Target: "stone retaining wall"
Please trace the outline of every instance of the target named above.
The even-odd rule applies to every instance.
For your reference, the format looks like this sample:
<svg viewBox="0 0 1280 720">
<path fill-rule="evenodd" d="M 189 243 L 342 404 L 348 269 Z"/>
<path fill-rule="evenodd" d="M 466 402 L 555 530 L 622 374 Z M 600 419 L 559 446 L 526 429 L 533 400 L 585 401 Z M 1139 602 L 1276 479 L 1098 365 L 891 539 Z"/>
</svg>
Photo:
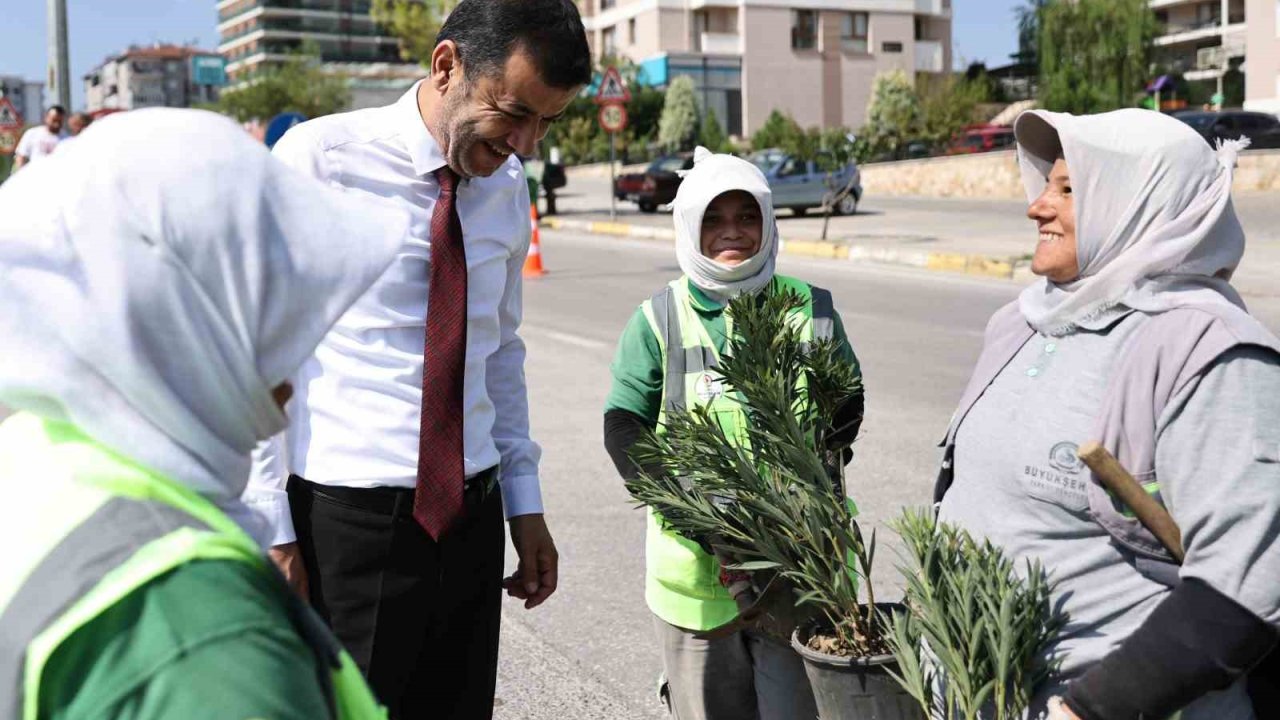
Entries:
<svg viewBox="0 0 1280 720">
<path fill-rule="evenodd" d="M 1025 200 L 1014 152 L 1010 150 L 980 154 L 871 164 L 861 166 L 864 192 L 869 196 L 913 196 Z M 1241 153 L 1233 189 L 1238 192 L 1280 192 L 1280 150 L 1258 150 Z"/>
</svg>

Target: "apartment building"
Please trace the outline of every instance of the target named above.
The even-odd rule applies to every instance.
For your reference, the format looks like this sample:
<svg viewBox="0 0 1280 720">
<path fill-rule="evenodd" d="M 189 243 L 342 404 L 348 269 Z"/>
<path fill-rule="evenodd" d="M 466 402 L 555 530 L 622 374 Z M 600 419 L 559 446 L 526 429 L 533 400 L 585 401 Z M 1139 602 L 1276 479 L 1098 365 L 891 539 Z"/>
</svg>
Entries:
<svg viewBox="0 0 1280 720">
<path fill-rule="evenodd" d="M 864 122 L 875 75 L 898 68 L 913 77 L 918 72 L 941 73 L 951 68 L 951 0 L 580 0 L 580 5 L 594 56 L 627 58 L 641 65 L 641 82 L 661 87 L 680 74 L 693 78 L 703 108 L 710 108 L 731 135 L 747 136 L 759 128 L 774 109 L 785 109 L 803 126 L 859 126 Z"/>
<path fill-rule="evenodd" d="M 1246 59 L 1245 66 L 1245 108 L 1280 115 L 1280 0 L 1246 0 L 1246 10 L 1247 26 L 1245 32 Z"/>
<path fill-rule="evenodd" d="M 8 99 L 27 124 L 36 124 L 40 122 L 45 110 L 44 97 L 44 82 L 28 81 L 21 76 L 13 75 L 0 75 L 0 96 Z"/>
<path fill-rule="evenodd" d="M 147 47 L 132 46 L 128 50 L 107 59 L 84 76 L 87 111 L 92 112 L 105 109 L 126 110 L 147 107 L 173 107 L 184 108 L 216 101 L 224 78 L 220 72 L 208 77 L 202 69 L 212 59 L 220 69 L 221 62 L 217 54 L 190 47 L 170 45 L 156 45 Z"/>
<path fill-rule="evenodd" d="M 1244 104 L 1246 108 L 1280 113 L 1280 0 L 1152 0 L 1151 6 L 1161 27 L 1155 42 L 1157 61 L 1172 71 L 1181 72 L 1189 82 L 1199 84 L 1201 95 L 1225 94 L 1228 105 L 1239 100 L 1227 85 L 1232 74 L 1238 71 L 1244 74 Z"/>
<path fill-rule="evenodd" d="M 220 39 L 219 51 L 227 60 L 227 71 L 232 84 L 247 80 L 260 68 L 283 60 L 306 43 L 316 47 L 326 70 L 349 78 L 353 94 L 353 108 L 391 103 L 424 73 L 418 65 L 405 63 L 400 59 L 397 40 L 369 16 L 372 4 L 369 0 L 221 0 L 217 4 Z"/>
</svg>

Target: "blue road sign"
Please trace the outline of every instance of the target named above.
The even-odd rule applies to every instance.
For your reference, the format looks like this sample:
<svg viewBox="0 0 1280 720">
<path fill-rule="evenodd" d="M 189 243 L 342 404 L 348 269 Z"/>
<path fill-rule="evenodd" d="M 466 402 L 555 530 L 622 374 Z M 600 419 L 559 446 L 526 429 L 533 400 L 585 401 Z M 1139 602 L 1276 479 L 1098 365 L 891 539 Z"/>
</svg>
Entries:
<svg viewBox="0 0 1280 720">
<path fill-rule="evenodd" d="M 268 124 L 265 133 L 264 139 L 268 148 L 273 147 L 279 140 L 290 128 L 307 120 L 305 116 L 296 112 L 285 112 L 274 117 Z"/>
<path fill-rule="evenodd" d="M 225 86 L 227 82 L 226 70 L 226 59 L 220 55 L 193 55 L 190 59 L 192 83 L 199 85 Z"/>
</svg>

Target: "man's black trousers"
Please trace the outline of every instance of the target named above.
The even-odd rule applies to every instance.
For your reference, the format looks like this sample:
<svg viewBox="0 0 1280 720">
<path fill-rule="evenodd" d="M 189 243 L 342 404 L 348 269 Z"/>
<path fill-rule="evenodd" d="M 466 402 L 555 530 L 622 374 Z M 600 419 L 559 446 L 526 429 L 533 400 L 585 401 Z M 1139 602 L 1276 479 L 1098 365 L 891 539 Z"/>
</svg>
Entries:
<svg viewBox="0 0 1280 720">
<path fill-rule="evenodd" d="M 505 538 L 500 490 L 487 472 L 469 482 L 465 497 L 466 517 L 437 544 L 412 517 L 413 490 L 394 488 L 357 489 L 319 485 L 294 476 L 288 488 L 294 524 L 310 584 L 310 602 L 343 643 L 394 720 L 487 720 L 492 717 L 498 650 Z M 495 485 L 486 495 L 484 486 Z"/>
</svg>

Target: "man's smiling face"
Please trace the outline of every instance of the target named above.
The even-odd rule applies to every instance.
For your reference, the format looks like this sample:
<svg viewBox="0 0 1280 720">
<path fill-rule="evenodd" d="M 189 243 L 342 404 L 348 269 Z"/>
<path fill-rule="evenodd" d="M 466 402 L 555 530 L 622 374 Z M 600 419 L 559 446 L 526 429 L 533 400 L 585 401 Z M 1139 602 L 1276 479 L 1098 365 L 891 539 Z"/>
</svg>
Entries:
<svg viewBox="0 0 1280 720">
<path fill-rule="evenodd" d="M 463 177 L 486 177 L 497 171 L 512 153 L 527 156 L 535 154 L 537 142 L 545 136 L 551 123 L 561 116 L 581 87 L 559 88 L 548 86 L 538 72 L 532 58 L 518 47 L 508 59 L 501 75 L 467 77 L 463 67 L 460 82 L 451 81 L 444 93 L 444 105 L 441 117 L 442 143 L 449 165 Z"/>
</svg>

